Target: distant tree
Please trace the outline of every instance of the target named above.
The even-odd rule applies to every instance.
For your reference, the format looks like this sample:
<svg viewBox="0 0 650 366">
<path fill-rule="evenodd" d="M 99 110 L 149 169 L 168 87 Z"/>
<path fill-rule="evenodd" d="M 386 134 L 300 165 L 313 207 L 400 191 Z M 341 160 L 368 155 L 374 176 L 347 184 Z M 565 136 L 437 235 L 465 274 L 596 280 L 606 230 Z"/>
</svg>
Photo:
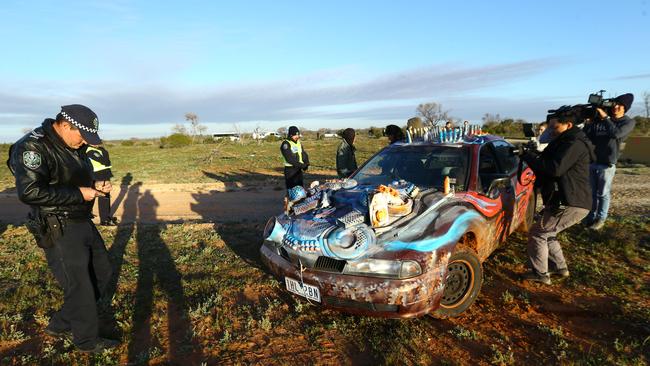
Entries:
<svg viewBox="0 0 650 366">
<path fill-rule="evenodd" d="M 193 140 L 194 140 L 196 136 L 207 130 L 207 127 L 204 126 L 199 123 L 199 117 L 194 113 L 185 113 L 185 120 L 190 122 L 191 129 L 191 133 Z"/>
<path fill-rule="evenodd" d="M 414 117 L 407 120 L 407 128 L 421 128 L 424 126 L 421 118 L 417 117 Z"/>
<path fill-rule="evenodd" d="M 287 132 L 287 128 L 285 127 L 279 127 L 277 130 L 277 131 L 281 136 L 282 134 L 282 138 L 286 137 Z"/>
<path fill-rule="evenodd" d="M 422 117 L 427 124 L 436 125 L 439 123 L 448 119 L 448 111 L 443 111 L 441 104 L 434 102 L 419 104 L 416 110 L 417 114 Z"/>
<path fill-rule="evenodd" d="M 238 123 L 233 123 L 233 128 L 235 132 L 239 137 L 239 138 L 238 142 L 241 144 L 243 143 L 244 137 L 242 133 L 241 128 Z"/>
<path fill-rule="evenodd" d="M 485 113 L 483 117 L 482 116 L 482 120 L 484 124 L 491 123 L 500 123 L 501 121 L 501 119 L 500 114 L 493 115 L 489 113 Z"/>
<path fill-rule="evenodd" d="M 487 132 L 491 134 L 507 137 L 523 137 L 523 123 L 526 123 L 526 121 L 522 119 L 518 119 L 506 118 L 501 121 L 499 115 L 495 116 L 488 116 L 486 113 L 486 117 L 483 118 L 485 122 L 482 129 Z"/>
<path fill-rule="evenodd" d="M 378 127 L 371 126 L 369 129 L 369 135 L 375 138 L 381 138 L 383 135 L 383 129 Z"/>
<path fill-rule="evenodd" d="M 182 124 L 177 124 L 173 127 L 172 128 L 172 132 L 179 134 L 182 134 L 187 135 L 187 131 L 186 127 Z"/>
</svg>

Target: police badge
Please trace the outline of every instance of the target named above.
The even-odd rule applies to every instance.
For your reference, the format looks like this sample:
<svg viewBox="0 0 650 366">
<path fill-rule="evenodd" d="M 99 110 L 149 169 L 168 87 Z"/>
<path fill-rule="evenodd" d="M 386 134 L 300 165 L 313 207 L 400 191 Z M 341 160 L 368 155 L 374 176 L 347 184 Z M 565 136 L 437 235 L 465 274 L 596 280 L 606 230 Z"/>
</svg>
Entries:
<svg viewBox="0 0 650 366">
<path fill-rule="evenodd" d="M 40 155 L 38 152 L 32 151 L 25 151 L 23 154 L 23 162 L 26 167 L 33 170 L 39 168 L 41 165 L 42 160 Z"/>
</svg>

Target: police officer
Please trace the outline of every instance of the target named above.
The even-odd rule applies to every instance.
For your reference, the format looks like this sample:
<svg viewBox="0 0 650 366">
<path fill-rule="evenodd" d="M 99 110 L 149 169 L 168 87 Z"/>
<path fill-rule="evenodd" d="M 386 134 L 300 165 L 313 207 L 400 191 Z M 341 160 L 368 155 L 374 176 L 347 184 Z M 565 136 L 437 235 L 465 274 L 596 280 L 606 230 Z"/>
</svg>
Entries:
<svg viewBox="0 0 650 366">
<path fill-rule="evenodd" d="M 15 176 L 18 196 L 21 201 L 29 205 L 31 209 L 26 225 L 44 252 L 50 269 L 63 290 L 64 302 L 60 310 L 54 313 L 44 333 L 55 337 L 72 335 L 72 341 L 78 350 L 85 353 L 98 353 L 107 348 L 114 347 L 119 342 L 98 337 L 98 312 L 96 304 L 111 276 L 112 271 L 105 245 L 99 233 L 91 221 L 94 199 L 111 191 L 110 183 L 94 187 L 92 175 L 93 170 L 86 154 L 85 145 L 99 145 L 101 141 L 98 135 L 99 122 L 95 113 L 87 107 L 77 104 L 63 106 L 56 119 L 45 119 L 42 125 L 20 139 L 10 149 L 10 166 Z"/>
<path fill-rule="evenodd" d="M 93 168 L 93 180 L 95 181 L 95 185 L 102 186 L 110 184 L 110 180 L 113 176 L 111 169 L 112 168 L 108 151 L 102 146 L 95 146 L 87 145 L 86 152 Z M 98 209 L 100 220 L 100 225 L 107 226 L 115 226 L 117 223 L 117 219 L 111 215 L 110 208 L 110 192 L 106 192 L 104 196 L 100 196 L 97 198 L 98 204 Z"/>
<path fill-rule="evenodd" d="M 296 186 L 304 186 L 303 171 L 307 171 L 309 164 L 309 159 L 307 153 L 303 150 L 300 140 L 300 130 L 295 126 L 291 126 L 288 130 L 287 138 L 282 143 L 280 148 L 284 161 L 284 173 L 286 189 L 288 190 Z"/>
</svg>

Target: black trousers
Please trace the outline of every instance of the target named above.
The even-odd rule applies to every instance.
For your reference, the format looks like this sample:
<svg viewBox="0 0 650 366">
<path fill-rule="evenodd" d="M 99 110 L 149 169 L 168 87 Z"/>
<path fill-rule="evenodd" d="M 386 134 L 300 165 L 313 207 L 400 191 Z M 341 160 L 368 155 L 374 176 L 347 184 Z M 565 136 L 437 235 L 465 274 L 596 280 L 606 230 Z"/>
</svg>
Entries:
<svg viewBox="0 0 650 366">
<path fill-rule="evenodd" d="M 110 194 L 106 194 L 105 198 L 101 196 L 97 198 L 98 204 L 98 209 L 100 220 L 100 222 L 106 222 L 110 221 L 111 217 L 110 206 Z"/>
<path fill-rule="evenodd" d="M 67 220 L 63 229 L 63 234 L 60 238 L 53 240 L 54 245 L 50 248 L 44 249 L 48 265 L 57 281 L 64 291 L 64 304 L 51 318 L 49 328 L 58 331 L 71 330 L 73 335 L 73 343 L 78 346 L 93 346 L 98 337 L 98 316 L 96 302 L 102 294 L 112 275 L 112 268 L 109 261 L 108 254 L 102 238 L 94 225 L 88 218 L 84 220 Z"/>
<path fill-rule="evenodd" d="M 296 186 L 304 186 L 303 173 L 302 169 L 293 167 L 284 167 L 284 173 L 286 189 L 288 190 Z"/>
</svg>

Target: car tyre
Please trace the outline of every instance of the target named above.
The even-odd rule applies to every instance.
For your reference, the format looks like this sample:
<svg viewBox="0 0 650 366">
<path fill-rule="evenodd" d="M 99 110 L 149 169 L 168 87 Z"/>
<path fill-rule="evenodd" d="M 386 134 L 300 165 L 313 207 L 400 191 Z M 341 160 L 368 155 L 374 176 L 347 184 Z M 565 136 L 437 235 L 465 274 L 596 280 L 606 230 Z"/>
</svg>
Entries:
<svg viewBox="0 0 650 366">
<path fill-rule="evenodd" d="M 457 251 L 449 259 L 443 292 L 439 308 L 433 312 L 433 316 L 439 318 L 445 318 L 458 316 L 466 310 L 473 304 L 479 293 L 482 285 L 483 276 L 481 263 L 477 257 L 473 252 L 465 251 Z"/>
</svg>

